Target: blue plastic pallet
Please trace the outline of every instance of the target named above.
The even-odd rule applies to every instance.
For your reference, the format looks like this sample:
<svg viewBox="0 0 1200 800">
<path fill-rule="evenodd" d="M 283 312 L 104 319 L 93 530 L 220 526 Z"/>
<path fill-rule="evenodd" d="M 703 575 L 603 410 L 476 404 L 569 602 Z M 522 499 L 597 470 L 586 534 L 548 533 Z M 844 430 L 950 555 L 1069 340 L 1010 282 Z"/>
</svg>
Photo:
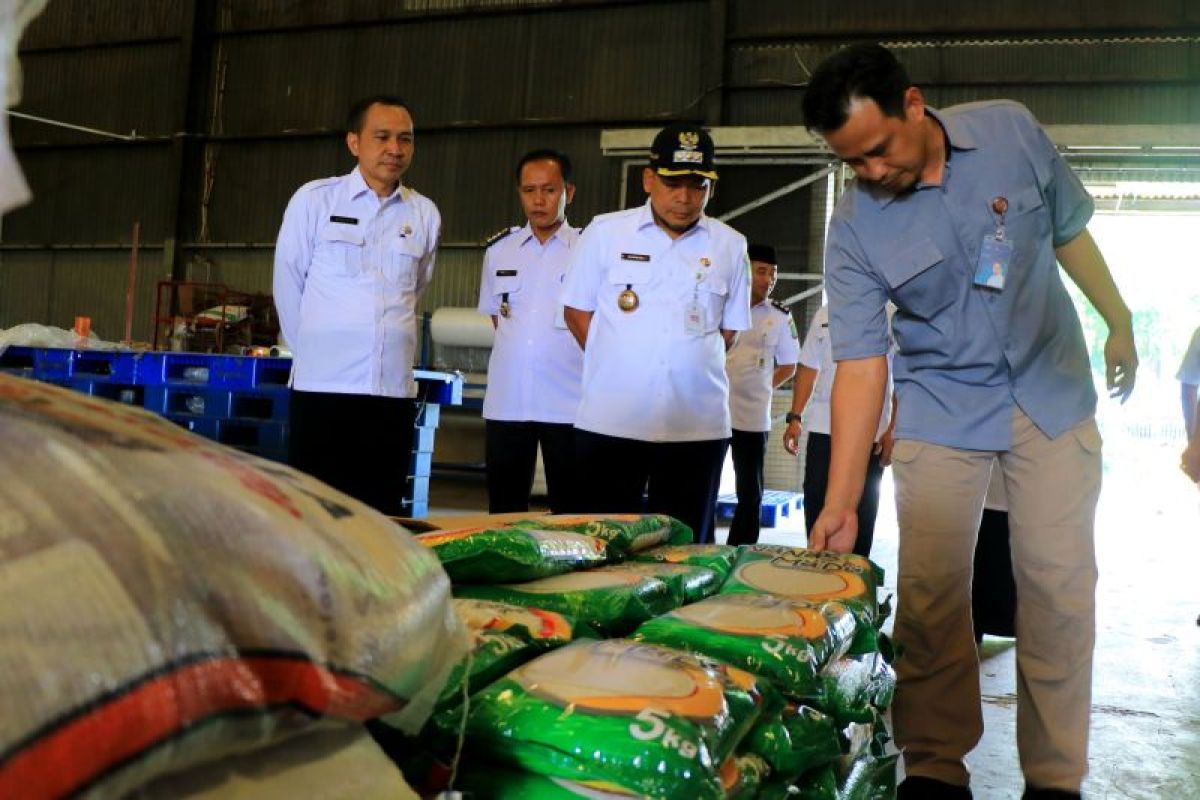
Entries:
<svg viewBox="0 0 1200 800">
<path fill-rule="evenodd" d="M 762 506 L 760 513 L 760 524 L 765 527 L 775 527 L 786 517 L 790 517 L 792 510 L 799 510 L 802 506 L 802 494 L 798 493 L 770 490 L 764 492 Z M 717 506 L 718 516 L 725 519 L 732 518 L 737 505 L 737 498 L 735 493 L 719 495 Z"/>
<path fill-rule="evenodd" d="M 279 389 L 252 391 L 237 391 L 209 386 L 184 386 L 163 384 L 144 387 L 146 408 L 158 414 L 189 414 L 226 419 L 267 420 L 286 423 L 289 418 L 289 405 L 290 395 L 286 389 Z"/>
<path fill-rule="evenodd" d="M 156 352 L 144 354 L 139 370 L 139 382 L 149 385 L 197 385 L 234 390 L 286 389 L 292 361 L 288 359 L 190 353 Z"/>
</svg>

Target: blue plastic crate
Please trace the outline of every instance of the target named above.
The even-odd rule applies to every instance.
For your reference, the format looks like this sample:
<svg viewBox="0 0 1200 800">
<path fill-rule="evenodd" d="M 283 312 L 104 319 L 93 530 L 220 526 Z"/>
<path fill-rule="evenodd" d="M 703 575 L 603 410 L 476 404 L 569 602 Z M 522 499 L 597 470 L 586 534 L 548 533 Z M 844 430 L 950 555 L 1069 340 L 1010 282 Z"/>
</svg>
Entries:
<svg viewBox="0 0 1200 800">
<path fill-rule="evenodd" d="M 226 390 L 213 389 L 200 384 L 192 387 L 164 385 L 160 384 L 144 386 L 144 408 L 160 415 L 190 415 L 214 418 L 229 418 L 233 399 L 232 393 Z"/>
<path fill-rule="evenodd" d="M 798 493 L 769 490 L 764 492 L 762 505 L 760 513 L 760 524 L 765 527 L 775 527 L 786 517 L 790 516 L 793 509 L 799 509 L 802 505 L 802 495 Z M 732 518 L 737 506 L 737 499 L 736 494 L 731 493 L 718 496 L 717 513 L 720 518 L 725 519 Z"/>
<path fill-rule="evenodd" d="M 402 511 L 401 516 L 418 519 L 428 516 L 428 500 L 418 500 L 404 499 L 402 502 Z"/>
<path fill-rule="evenodd" d="M 36 370 L 36 353 L 33 348 L 15 346 L 4 349 L 0 354 L 0 371 L 21 376 L 34 377 Z"/>
<path fill-rule="evenodd" d="M 102 351 L 76 350 L 71 363 L 71 373 L 73 377 L 83 379 L 105 380 L 125 384 L 133 384 L 137 382 L 137 369 L 140 362 L 140 355 L 135 353 Z"/>
<path fill-rule="evenodd" d="M 436 428 L 428 427 L 416 427 L 414 430 L 413 447 L 413 452 L 428 453 L 432 453 L 434 449 Z"/>
<path fill-rule="evenodd" d="M 408 474 L 414 476 L 429 476 L 432 472 L 432 452 L 414 452 L 410 458 Z"/>
<path fill-rule="evenodd" d="M 288 449 L 288 424 L 279 422 L 265 421 L 218 419 L 217 442 L 253 452 L 282 452 Z"/>
<path fill-rule="evenodd" d="M 425 402 L 423 403 L 418 403 L 415 425 L 420 428 L 437 429 L 440 419 L 440 405 L 436 403 Z"/>
<path fill-rule="evenodd" d="M 211 418 L 198 417 L 190 415 L 183 415 L 165 414 L 165 418 L 197 435 L 216 441 L 218 436 L 219 420 Z"/>
</svg>

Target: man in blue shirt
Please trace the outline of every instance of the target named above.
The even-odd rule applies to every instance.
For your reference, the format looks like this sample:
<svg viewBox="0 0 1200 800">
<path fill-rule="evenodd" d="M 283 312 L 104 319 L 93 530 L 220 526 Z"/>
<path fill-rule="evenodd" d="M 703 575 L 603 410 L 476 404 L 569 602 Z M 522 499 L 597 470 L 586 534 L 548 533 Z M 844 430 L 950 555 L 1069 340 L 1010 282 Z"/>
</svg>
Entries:
<svg viewBox="0 0 1200 800">
<path fill-rule="evenodd" d="M 931 110 L 894 56 L 878 45 L 857 45 L 835 53 L 815 70 L 803 102 L 804 120 L 855 173 L 831 220 L 825 265 L 833 355 L 838 365 L 832 396 L 832 454 L 826 504 L 810 535 L 811 547 L 850 551 L 856 535 L 855 512 L 879 415 L 889 346 L 885 301 L 896 304 L 894 378 L 898 412 L 893 455 L 900 539 L 896 642 L 904 650 L 893 716 L 897 741 L 904 750 L 906 775 L 900 798 L 971 798 L 964 757 L 982 736 L 978 663 L 971 622 L 970 590 L 975 539 L 993 460 L 998 460 L 1009 498 L 1013 556 L 1018 590 L 1018 745 L 1029 798 L 1075 798 L 1086 773 L 1096 578 L 1093 533 L 1101 470 L 1100 439 L 1094 418 L 1096 400 L 1081 327 L 1058 271 L 1057 260 L 1110 326 L 1105 352 L 1110 390 L 1123 400 L 1132 392 L 1137 362 L 1130 315 L 1086 226 L 1094 208 L 1091 199 L 1031 114 L 1017 103 L 998 101 Z"/>
</svg>

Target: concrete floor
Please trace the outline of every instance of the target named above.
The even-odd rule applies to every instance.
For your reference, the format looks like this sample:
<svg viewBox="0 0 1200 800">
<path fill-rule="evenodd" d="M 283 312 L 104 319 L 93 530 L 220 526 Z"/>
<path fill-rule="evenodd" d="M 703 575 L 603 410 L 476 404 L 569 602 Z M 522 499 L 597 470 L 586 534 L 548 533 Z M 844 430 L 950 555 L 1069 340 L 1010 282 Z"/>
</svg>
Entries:
<svg viewBox="0 0 1200 800">
<path fill-rule="evenodd" d="M 1116 460 L 1107 452 L 1104 490 L 1098 515 L 1097 540 L 1101 575 L 1098 603 L 1098 639 L 1095 663 L 1090 773 L 1083 794 L 1092 800 L 1200 800 L 1200 594 L 1196 572 L 1200 566 L 1200 492 L 1177 471 L 1178 453 L 1161 447 Z M 986 731 L 982 742 L 969 757 L 975 797 L 981 800 L 1019 799 L 1023 786 L 1015 748 L 1015 649 L 1012 640 L 986 638 L 980 655 Z M 476 513 L 487 506 L 483 481 L 435 479 L 431 488 L 431 514 Z M 886 478 L 873 556 L 888 573 L 887 591 L 894 592 L 897 535 L 889 472 Z M 762 542 L 799 545 L 805 542 L 801 517 L 775 529 L 764 529 Z"/>
</svg>

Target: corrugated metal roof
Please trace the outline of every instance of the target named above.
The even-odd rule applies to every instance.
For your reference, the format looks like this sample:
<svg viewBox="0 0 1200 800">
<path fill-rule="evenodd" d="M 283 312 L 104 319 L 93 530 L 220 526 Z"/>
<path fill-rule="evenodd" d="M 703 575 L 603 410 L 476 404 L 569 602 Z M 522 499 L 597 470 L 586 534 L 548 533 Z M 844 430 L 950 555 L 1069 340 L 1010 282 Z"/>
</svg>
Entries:
<svg viewBox="0 0 1200 800">
<path fill-rule="evenodd" d="M 34 195 L 32 203 L 3 217 L 3 241 L 7 243 L 109 243 L 130 241 L 133 222 L 140 219 L 142 241 L 161 242 L 168 229 L 166 188 L 163 181 L 168 172 L 170 149 L 165 146 L 134 146 L 94 151 L 89 149 L 21 152 L 22 166 Z"/>
<path fill-rule="evenodd" d="M 9 251 L 0 255 L 0 328 L 28 322 L 35 322 L 70 329 L 76 316 L 90 316 L 95 335 L 108 340 L 120 340 L 124 334 L 129 263 L 129 253 L 120 251 L 54 251 L 15 252 Z M 136 283 L 132 333 L 135 339 L 146 341 L 151 337 L 155 285 L 161 277 L 161 251 L 140 251 Z"/>
<path fill-rule="evenodd" d="M 1001 84 L 1028 84 L 1108 81 L 1132 83 L 1195 80 L 1200 74 L 1200 40 L 1166 39 L 1159 41 L 1106 40 L 1043 40 L 1036 42 L 963 41 L 952 43 L 911 42 L 887 42 L 904 64 L 913 82 L 919 85 L 982 82 Z M 844 43 L 838 42 L 733 46 L 730 53 L 731 80 L 734 84 L 761 83 L 802 85 L 807 80 L 808 72 Z"/>
<path fill-rule="evenodd" d="M 884 35 L 890 32 L 908 33 L 918 31 L 925 35 L 968 31 L 1131 30 L 1186 28 L 1200 22 L 1200 13 L 1195 4 L 1176 0 L 1143 0 L 1134 4 L 1123 0 L 1098 0 L 1091 2 L 1048 3 L 1043 0 L 1007 0 L 1003 2 L 962 2 L 958 0 L 893 0 L 883 3 L 873 0 L 813 0 L 801 3 L 790 0 L 730 0 L 728 19 L 730 32 L 736 36 L 806 35 L 814 37 Z"/>
<path fill-rule="evenodd" d="M 383 22 L 431 13 L 468 12 L 475 10 L 491 10 L 531 8 L 562 5 L 563 0 L 375 0 L 310 0 L 306 2 L 281 3 L 276 0 L 239 0 L 231 5 L 227 17 L 221 24 L 221 29 L 231 31 L 251 29 L 310 26 L 373 21 Z"/>
<path fill-rule="evenodd" d="M 131 3 L 126 0 L 53 0 L 30 24 L 22 37 L 20 45 L 22 49 L 84 45 L 111 42 L 135 41 L 140 39 L 178 35 L 183 26 L 183 13 L 184 3 L 180 0 L 156 0 Z"/>
<path fill-rule="evenodd" d="M 124 48 L 26 54 L 21 58 L 24 75 L 23 95 L 17 110 L 38 116 L 126 135 L 135 132 L 141 136 L 159 137 L 174 133 L 172 111 L 180 102 L 183 89 L 172 80 L 177 75 L 178 43 L 157 43 Z M 13 141 L 19 145 L 34 142 L 66 143 L 100 141 L 95 135 L 14 118 L 11 127 Z"/>
<path fill-rule="evenodd" d="M 228 63 L 224 103 L 225 133 L 272 133 L 284 130 L 341 129 L 346 107 L 356 98 L 379 92 L 399 94 L 409 102 L 418 127 L 474 126 L 492 124 L 569 122 L 581 120 L 663 118 L 695 113 L 702 92 L 700 69 L 706 22 L 703 3 L 661 5 L 522 16 L 494 16 L 286 34 L 257 34 L 223 40 L 221 55 Z M 664 69 L 663 64 L 696 65 L 692 68 Z"/>
</svg>

